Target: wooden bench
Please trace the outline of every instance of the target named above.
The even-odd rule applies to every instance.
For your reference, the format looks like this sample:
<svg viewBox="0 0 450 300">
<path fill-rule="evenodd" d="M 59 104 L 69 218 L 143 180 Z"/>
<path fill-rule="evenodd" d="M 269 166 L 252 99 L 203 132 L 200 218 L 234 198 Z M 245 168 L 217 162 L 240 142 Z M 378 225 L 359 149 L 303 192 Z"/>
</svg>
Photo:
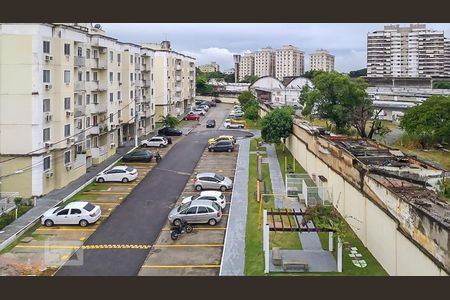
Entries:
<svg viewBox="0 0 450 300">
<path fill-rule="evenodd" d="M 284 270 L 297 268 L 295 267 L 302 267 L 304 271 L 308 271 L 309 267 L 308 263 L 306 261 L 298 259 L 299 260 L 290 259 L 292 260 L 287 260 L 283 259 L 282 262 L 283 271 Z"/>
<path fill-rule="evenodd" d="M 273 247 L 272 250 L 272 262 L 274 266 L 280 266 L 282 264 L 282 260 L 280 248 L 278 247 Z"/>
</svg>

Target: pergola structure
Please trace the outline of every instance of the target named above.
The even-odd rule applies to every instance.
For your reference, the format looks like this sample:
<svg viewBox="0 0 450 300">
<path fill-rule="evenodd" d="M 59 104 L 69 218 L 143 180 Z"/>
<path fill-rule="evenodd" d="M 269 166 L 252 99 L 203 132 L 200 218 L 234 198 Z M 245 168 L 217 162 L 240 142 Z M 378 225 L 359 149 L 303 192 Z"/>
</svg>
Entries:
<svg viewBox="0 0 450 300">
<path fill-rule="evenodd" d="M 333 251 L 333 238 L 334 230 L 327 228 L 320 228 L 308 226 L 307 221 L 304 225 L 300 219 L 299 221 L 299 216 L 303 217 L 306 214 L 300 209 L 297 211 L 293 209 L 272 209 L 271 207 L 270 211 L 264 210 L 263 213 L 263 247 L 265 258 L 265 273 L 269 273 L 269 260 L 270 244 L 269 233 L 270 231 L 293 232 L 329 232 L 329 247 L 328 251 Z M 342 243 L 339 237 L 338 238 L 337 268 L 338 272 L 342 272 Z M 280 226 L 277 226 L 275 219 L 277 215 L 280 219 Z M 283 222 L 283 216 L 287 216 L 288 223 Z M 293 217 L 294 221 L 293 223 L 290 217 Z"/>
</svg>

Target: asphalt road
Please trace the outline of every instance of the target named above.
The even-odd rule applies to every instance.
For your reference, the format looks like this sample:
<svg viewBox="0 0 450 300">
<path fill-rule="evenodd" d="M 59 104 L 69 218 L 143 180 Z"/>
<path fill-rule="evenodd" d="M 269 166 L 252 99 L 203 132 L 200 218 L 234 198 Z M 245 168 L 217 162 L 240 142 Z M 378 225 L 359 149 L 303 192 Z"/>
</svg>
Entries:
<svg viewBox="0 0 450 300">
<path fill-rule="evenodd" d="M 148 173 L 146 177 L 132 191 L 126 198 L 86 241 L 84 245 L 109 244 L 154 244 L 167 219 L 167 215 L 181 194 L 203 152 L 210 137 L 222 134 L 230 134 L 229 130 L 205 130 L 204 125 L 192 132 L 179 142 L 168 152 L 160 163 Z M 56 274 L 58 276 L 130 276 L 137 275 L 148 254 L 149 249 L 98 249 L 94 250 L 78 250 Z M 207 119 L 214 115 L 220 126 L 225 115 L 226 111 L 217 107 L 215 112 L 211 111 Z M 232 134 L 236 136 L 246 136 L 249 132 L 232 130 Z M 82 258 L 82 265 L 70 265 L 79 258 Z"/>
</svg>

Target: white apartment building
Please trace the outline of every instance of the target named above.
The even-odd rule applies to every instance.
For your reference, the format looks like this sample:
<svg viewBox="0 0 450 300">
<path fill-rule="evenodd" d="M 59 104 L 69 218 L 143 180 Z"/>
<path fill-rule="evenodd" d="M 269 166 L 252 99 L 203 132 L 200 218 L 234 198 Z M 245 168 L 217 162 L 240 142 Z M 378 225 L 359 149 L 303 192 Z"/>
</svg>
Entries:
<svg viewBox="0 0 450 300">
<path fill-rule="evenodd" d="M 285 77 L 294 76 L 299 76 L 304 74 L 304 53 L 294 46 L 290 45 L 286 45 L 279 49 L 276 49 L 275 56 L 275 77 L 281 80 Z"/>
<path fill-rule="evenodd" d="M 255 74 L 255 55 L 252 53 L 245 53 L 240 57 L 240 61 L 238 69 L 239 71 L 239 78 L 238 76 L 239 81 L 243 81 L 246 76 L 251 76 Z"/>
<path fill-rule="evenodd" d="M 100 26 L 92 27 L 90 23 L 50 24 L 0 24 L 0 179 L 2 192 L 19 192 L 21 197 L 41 196 L 55 189 L 62 188 L 85 173 L 91 165 L 100 163 L 115 153 L 118 146 L 138 134 L 139 136 L 150 133 L 155 127 L 155 98 L 166 90 L 157 91 L 155 74 L 163 73 L 170 77 L 168 70 L 159 70 L 155 62 L 158 51 L 147 49 L 136 44 L 124 43 L 107 36 Z"/>
<path fill-rule="evenodd" d="M 335 56 L 331 54 L 326 50 L 322 49 L 320 49 L 311 54 L 310 55 L 310 68 L 312 71 L 316 70 L 321 71 L 330 72 L 335 70 Z"/>
<path fill-rule="evenodd" d="M 275 61 L 276 51 L 270 47 L 266 47 L 254 53 L 255 59 L 254 75 L 258 77 L 269 76 L 274 76 L 275 72 Z"/>
<path fill-rule="evenodd" d="M 384 30 L 368 33 L 367 44 L 367 77 L 435 77 L 444 76 L 444 32 L 435 30 L 427 29 L 425 25 L 418 24 L 407 27 L 401 27 L 397 25 L 384 26 Z"/>
<path fill-rule="evenodd" d="M 450 76 L 450 39 L 445 39 L 444 44 L 444 70 L 445 76 Z"/>
</svg>

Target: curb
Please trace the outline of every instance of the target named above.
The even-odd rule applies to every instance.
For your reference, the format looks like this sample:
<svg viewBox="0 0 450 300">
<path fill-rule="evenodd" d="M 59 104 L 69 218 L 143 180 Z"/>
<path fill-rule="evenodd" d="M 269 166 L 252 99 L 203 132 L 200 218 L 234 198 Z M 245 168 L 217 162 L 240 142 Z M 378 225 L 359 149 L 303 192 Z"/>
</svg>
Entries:
<svg viewBox="0 0 450 300">
<path fill-rule="evenodd" d="M 0 246 L 0 251 L 7 247 L 8 246 L 18 238 L 25 232 L 39 222 L 42 216 L 41 214 L 40 216 L 29 223 L 14 234 L 9 238 L 1 243 Z M 63 203 L 73 197 L 73 196 L 84 188 L 95 180 L 95 176 L 89 180 L 82 185 L 67 196 L 60 201 L 56 203 L 53 207 L 57 206 Z M 101 171 L 99 172 L 102 172 L 110 168 L 115 164 L 122 159 L 123 155 L 122 156 Z M 133 147 L 133 148 L 126 153 L 126 154 L 131 152 L 135 150 L 137 147 Z"/>
</svg>

